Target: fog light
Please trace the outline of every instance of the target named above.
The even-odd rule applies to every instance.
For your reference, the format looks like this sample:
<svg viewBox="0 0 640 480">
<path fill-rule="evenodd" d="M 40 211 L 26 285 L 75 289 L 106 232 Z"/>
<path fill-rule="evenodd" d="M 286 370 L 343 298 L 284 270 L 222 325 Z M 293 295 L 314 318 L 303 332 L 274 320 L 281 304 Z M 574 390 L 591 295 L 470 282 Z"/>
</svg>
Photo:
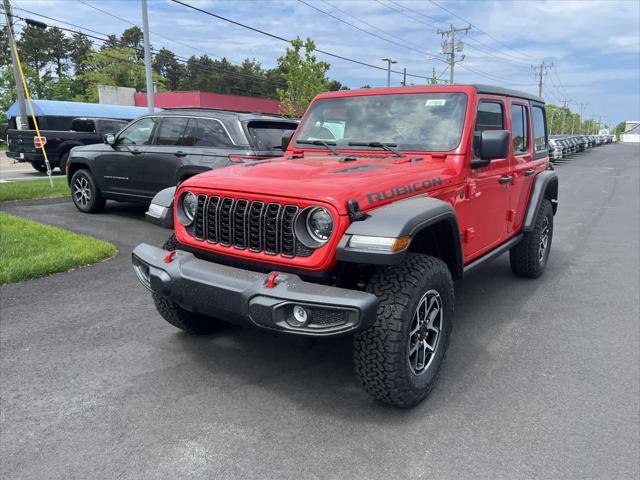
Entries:
<svg viewBox="0 0 640 480">
<path fill-rule="evenodd" d="M 298 326 L 296 327 L 302 326 L 307 323 L 308 317 L 308 313 L 302 306 L 296 305 L 293 308 L 293 318 L 289 318 L 289 323 L 293 326 Z"/>
</svg>

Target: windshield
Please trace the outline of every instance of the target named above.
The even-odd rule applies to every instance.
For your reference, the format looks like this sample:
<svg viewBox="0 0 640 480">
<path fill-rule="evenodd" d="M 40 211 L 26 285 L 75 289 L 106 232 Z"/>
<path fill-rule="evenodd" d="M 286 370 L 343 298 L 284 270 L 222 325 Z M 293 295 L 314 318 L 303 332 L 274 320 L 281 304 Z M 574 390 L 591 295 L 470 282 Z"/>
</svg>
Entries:
<svg viewBox="0 0 640 480">
<path fill-rule="evenodd" d="M 320 99 L 313 104 L 305 117 L 296 137 L 296 142 L 320 140 L 335 142 L 338 147 L 343 148 L 348 146 L 349 142 L 378 142 L 396 144 L 398 149 L 412 151 L 450 151 L 459 145 L 462 133 L 467 102 L 467 96 L 463 93 L 424 93 L 416 94 L 404 93 L 402 94 L 376 95 Z"/>
</svg>

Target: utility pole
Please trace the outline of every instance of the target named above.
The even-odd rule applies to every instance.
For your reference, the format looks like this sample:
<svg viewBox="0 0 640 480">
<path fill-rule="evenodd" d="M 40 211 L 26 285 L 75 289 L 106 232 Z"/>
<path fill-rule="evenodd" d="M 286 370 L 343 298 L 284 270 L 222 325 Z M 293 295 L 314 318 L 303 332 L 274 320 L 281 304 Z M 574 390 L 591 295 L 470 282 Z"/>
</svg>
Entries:
<svg viewBox="0 0 640 480">
<path fill-rule="evenodd" d="M 155 111 L 154 104 L 154 89 L 152 73 L 151 58 L 149 34 L 147 0 L 141 0 L 143 26 L 144 46 L 144 57 L 146 76 L 147 99 L 148 105 L 148 110 L 151 114 Z"/>
<path fill-rule="evenodd" d="M 579 128 L 577 133 L 581 134 L 583 119 L 582 121 L 585 108 L 588 104 L 586 103 L 578 103 L 579 109 L 580 107 L 579 124 Z"/>
<path fill-rule="evenodd" d="M 549 135 L 552 135 L 553 133 L 553 129 L 554 117 L 557 112 L 557 110 L 555 109 L 553 109 L 551 115 L 551 119 L 549 129 Z"/>
<path fill-rule="evenodd" d="M 395 61 L 390 58 L 385 58 L 381 60 L 387 62 L 387 87 L 389 88 L 391 85 L 391 65 L 397 63 L 397 61 Z"/>
<path fill-rule="evenodd" d="M 471 28 L 471 24 L 465 28 L 456 28 L 450 23 L 450 30 L 442 30 L 438 29 L 437 31 L 443 38 L 442 46 L 444 54 L 449 56 L 450 84 L 453 85 L 454 81 L 454 69 L 455 63 L 463 61 L 465 59 L 465 55 L 461 55 L 460 59 L 456 58 L 456 53 L 461 53 L 464 48 L 464 44 L 461 40 L 456 43 L 455 36 L 457 32 L 465 32 L 465 36 Z"/>
<path fill-rule="evenodd" d="M 404 67 L 403 72 L 403 77 L 402 86 L 407 86 L 406 81 L 407 70 L 406 67 Z"/>
<path fill-rule="evenodd" d="M 539 89 L 538 96 L 542 98 L 543 96 L 543 88 L 544 80 L 546 77 L 546 70 L 552 67 L 553 63 L 547 66 L 543 60 L 539 67 L 537 67 L 532 65 L 531 67 L 538 78 L 538 85 Z"/>
<path fill-rule="evenodd" d="M 566 111 L 565 113 L 564 109 L 566 109 L 571 100 L 569 99 L 562 99 L 564 100 L 560 100 L 563 104 L 563 116 L 562 121 L 561 132 L 559 133 L 563 134 L 565 133 L 565 129 L 564 131 L 566 118 Z"/>
<path fill-rule="evenodd" d="M 11 52 L 14 79 L 20 116 L 19 122 L 16 120 L 16 128 L 22 130 L 28 129 L 28 120 L 24 90 L 17 61 L 14 50 L 14 46 L 15 40 L 13 32 L 13 19 L 9 0 L 3 0 L 6 22 L 6 28 L 9 45 Z"/>
</svg>

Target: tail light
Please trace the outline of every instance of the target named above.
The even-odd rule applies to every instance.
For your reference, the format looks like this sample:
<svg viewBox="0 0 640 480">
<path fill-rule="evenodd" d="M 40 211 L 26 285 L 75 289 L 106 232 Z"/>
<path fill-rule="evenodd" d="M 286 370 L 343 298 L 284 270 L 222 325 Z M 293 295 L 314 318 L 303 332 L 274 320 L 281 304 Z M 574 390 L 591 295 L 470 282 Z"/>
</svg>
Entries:
<svg viewBox="0 0 640 480">
<path fill-rule="evenodd" d="M 35 148 L 39 148 L 41 149 L 47 142 L 47 138 L 43 136 L 39 137 L 35 135 L 33 140 Z"/>
<path fill-rule="evenodd" d="M 229 159 L 231 162 L 238 163 L 245 163 L 253 161 L 263 160 L 268 158 L 270 158 L 265 156 L 245 155 L 229 155 Z"/>
</svg>

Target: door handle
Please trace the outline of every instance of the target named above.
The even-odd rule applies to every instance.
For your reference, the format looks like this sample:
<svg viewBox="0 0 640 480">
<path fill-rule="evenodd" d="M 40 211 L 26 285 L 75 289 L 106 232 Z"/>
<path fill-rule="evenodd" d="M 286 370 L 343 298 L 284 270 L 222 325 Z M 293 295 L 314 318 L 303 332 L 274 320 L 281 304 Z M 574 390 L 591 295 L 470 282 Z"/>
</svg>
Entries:
<svg viewBox="0 0 640 480">
<path fill-rule="evenodd" d="M 524 172 L 524 176 L 530 176 L 534 174 L 535 172 L 535 170 L 533 169 L 528 169 Z"/>
<path fill-rule="evenodd" d="M 175 153 L 174 151 L 174 155 L 178 157 L 183 157 L 187 155 L 188 154 L 182 151 L 176 151 Z"/>
<path fill-rule="evenodd" d="M 501 176 L 499 180 L 500 184 L 504 184 L 509 183 L 513 181 L 513 177 L 509 176 Z"/>
<path fill-rule="evenodd" d="M 131 152 L 134 155 L 138 155 L 142 153 L 140 150 L 136 149 L 132 149 Z"/>
</svg>

